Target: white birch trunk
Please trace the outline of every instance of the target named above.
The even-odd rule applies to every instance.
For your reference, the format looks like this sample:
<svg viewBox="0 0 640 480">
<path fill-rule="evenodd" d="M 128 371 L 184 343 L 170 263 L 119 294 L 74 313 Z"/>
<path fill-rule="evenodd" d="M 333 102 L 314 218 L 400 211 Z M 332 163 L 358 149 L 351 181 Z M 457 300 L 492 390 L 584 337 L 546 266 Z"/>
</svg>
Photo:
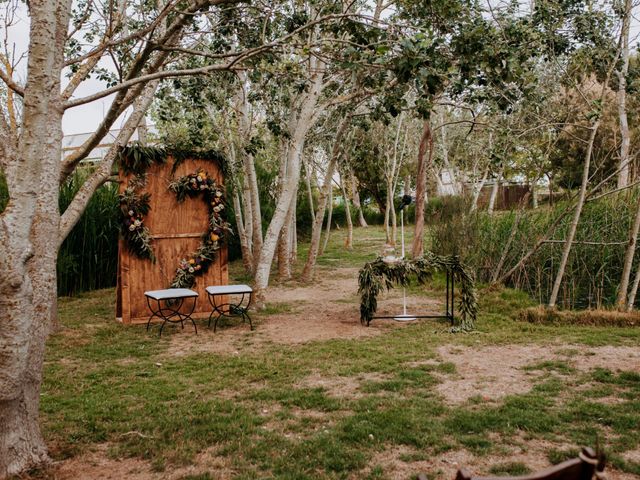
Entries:
<svg viewBox="0 0 640 480">
<path fill-rule="evenodd" d="M 246 180 L 245 191 L 243 197 L 243 202 L 248 206 L 245 211 L 246 221 L 251 223 L 251 228 L 246 229 L 251 235 L 252 267 L 252 271 L 255 272 L 263 242 L 262 227 L 262 218 L 258 184 L 254 156 L 243 149 L 239 152 L 242 157 L 243 163 L 243 172 Z M 252 119 L 251 108 L 247 93 L 247 73 L 240 70 L 237 74 L 239 78 L 240 85 L 236 94 L 236 110 L 238 113 L 238 123 L 241 137 L 246 144 L 250 141 L 252 128 Z"/>
<path fill-rule="evenodd" d="M 278 280 L 288 280 L 291 276 L 289 257 L 290 225 L 291 211 L 293 199 L 293 196 L 288 207 L 286 216 L 278 239 L 277 250 L 277 262 Z M 286 161 L 280 163 L 279 174 L 279 182 L 280 194 L 281 196 L 288 174 L 288 165 Z"/>
<path fill-rule="evenodd" d="M 470 209 L 471 212 L 475 211 L 477 208 L 479 197 L 486 181 L 488 175 L 489 167 L 487 166 L 484 171 L 483 176 L 480 181 L 474 185 L 474 193 Z"/>
<path fill-rule="evenodd" d="M 311 178 L 310 171 L 311 167 L 307 164 L 309 163 L 303 161 L 303 166 L 305 169 L 305 182 L 307 190 L 308 200 L 310 212 L 312 223 L 315 217 L 315 213 L 313 197 L 313 193 L 311 183 Z"/>
<path fill-rule="evenodd" d="M 313 57 L 311 61 L 311 71 L 315 72 L 312 77 L 312 85 L 301 101 L 299 111 L 292 111 L 290 125 L 291 137 L 287 154 L 288 176 L 278 199 L 274 213 L 264 238 L 255 272 L 255 298 L 257 307 L 263 307 L 265 300 L 265 291 L 269 282 L 271 267 L 279 235 L 286 218 L 293 197 L 297 192 L 300 175 L 302 154 L 306 135 L 312 125 L 314 116 L 318 114 L 316 110 L 323 80 L 323 69 Z"/>
<path fill-rule="evenodd" d="M 348 197 L 344 182 L 344 177 L 342 174 L 340 184 L 345 207 L 345 211 L 347 226 L 347 234 L 345 238 L 345 248 L 352 249 L 353 239 L 353 223 L 351 217 L 351 211 L 349 203 L 349 197 Z"/>
<path fill-rule="evenodd" d="M 357 182 L 354 175 L 352 170 L 349 171 L 350 178 L 350 182 L 352 190 L 352 198 L 353 204 L 357 212 L 359 225 L 360 227 L 364 228 L 369 227 L 364 217 L 363 210 L 360 199 Z"/>
<path fill-rule="evenodd" d="M 626 249 L 621 277 L 616 304 L 618 309 L 623 310 L 627 308 L 627 295 L 632 267 L 634 259 L 637 242 L 638 234 L 640 230 L 640 202 L 639 200 L 636 210 L 634 221 L 630 230 L 628 245 Z"/>
<path fill-rule="evenodd" d="M 456 171 L 450 163 L 448 155 L 448 146 L 446 130 L 444 113 L 441 110 L 440 115 L 440 122 L 442 126 L 440 129 L 441 131 L 441 149 L 444 167 L 447 172 L 448 172 L 452 187 L 454 195 L 458 195 L 462 193 L 462 189 L 458 181 Z"/>
<path fill-rule="evenodd" d="M 495 204 L 499 190 L 500 184 L 502 179 L 503 171 L 503 166 L 499 172 L 493 185 L 490 197 L 487 211 L 490 215 L 494 213 Z"/>
<path fill-rule="evenodd" d="M 234 189 L 233 196 L 233 204 L 237 231 L 240 242 L 243 265 L 247 273 L 251 274 L 252 270 L 252 254 L 249 243 L 249 238 L 246 231 L 242 213 L 241 202 L 236 188 Z"/>
<path fill-rule="evenodd" d="M 617 187 L 622 188 L 627 186 L 629 182 L 629 163 L 630 135 L 626 107 L 626 77 L 628 73 L 629 63 L 629 35 L 632 5 L 632 0 L 625 0 L 624 7 L 622 28 L 621 32 L 622 46 L 621 56 L 622 64 L 621 70 L 617 72 L 618 80 L 618 90 L 617 94 L 619 118 L 621 138 L 619 169 L 617 181 Z M 620 307 L 620 297 L 619 295 L 618 301 Z"/>
<path fill-rule="evenodd" d="M 631 312 L 634 308 L 636 295 L 637 295 L 638 288 L 640 284 L 640 267 L 636 271 L 632 288 L 629 295 L 627 302 L 627 312 Z"/>
<path fill-rule="evenodd" d="M 291 278 L 291 260 L 293 229 L 294 228 L 293 223 L 295 204 L 295 195 L 291 201 L 283 227 L 281 231 L 278 243 L 278 276 L 279 280 L 287 280 Z"/>
<path fill-rule="evenodd" d="M 323 243 L 319 253 L 319 255 L 323 255 L 327 247 L 330 237 L 331 233 L 331 229 L 333 208 L 333 185 L 331 185 L 329 190 L 328 203 L 328 213 L 327 218 L 325 235 Z"/>
<path fill-rule="evenodd" d="M 47 450 L 39 428 L 40 389 L 45 343 L 56 315 L 56 247 L 52 248 L 51 241 L 57 239 L 59 215 L 57 206 L 62 134 L 62 112 L 60 94 L 60 79 L 70 6 L 70 1 L 44 0 L 31 9 L 30 37 L 27 80 L 23 105 L 20 139 L 2 147 L 13 158 L 5 159 L 6 175 L 11 200 L 0 217 L 0 344 L 0 478 L 16 475 L 48 461 Z"/>
</svg>

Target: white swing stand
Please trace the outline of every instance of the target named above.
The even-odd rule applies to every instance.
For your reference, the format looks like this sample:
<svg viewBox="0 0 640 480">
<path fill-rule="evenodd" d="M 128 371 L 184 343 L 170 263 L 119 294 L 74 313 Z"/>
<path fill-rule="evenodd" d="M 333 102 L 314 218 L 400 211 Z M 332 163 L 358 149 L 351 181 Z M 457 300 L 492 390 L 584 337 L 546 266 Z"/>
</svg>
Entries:
<svg viewBox="0 0 640 480">
<path fill-rule="evenodd" d="M 408 322 L 413 321 L 418 318 L 407 313 L 406 289 L 407 288 L 403 287 L 403 314 L 393 317 L 393 320 L 400 322 Z M 404 260 L 405 256 L 405 249 L 404 226 L 403 216 L 404 212 L 404 208 L 400 210 L 401 224 L 401 238 L 402 254 L 401 259 Z"/>
</svg>

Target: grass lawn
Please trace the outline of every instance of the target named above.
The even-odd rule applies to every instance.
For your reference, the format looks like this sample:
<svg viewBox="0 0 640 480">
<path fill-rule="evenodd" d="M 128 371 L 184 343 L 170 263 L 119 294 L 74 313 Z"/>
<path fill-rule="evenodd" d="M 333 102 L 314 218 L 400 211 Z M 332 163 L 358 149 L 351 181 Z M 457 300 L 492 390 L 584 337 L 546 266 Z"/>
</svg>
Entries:
<svg viewBox="0 0 640 480">
<path fill-rule="evenodd" d="M 603 444 L 616 474 L 625 479 L 640 474 L 640 371 L 623 363 L 597 363 L 602 354 L 623 355 L 639 345 L 640 328 L 620 328 L 534 325 L 514 320 L 518 311 L 533 304 L 522 292 L 481 290 L 477 333 L 451 335 L 443 325 L 430 321 L 380 329 L 377 335 L 293 344 L 249 341 L 276 315 L 296 315 L 296 309 L 272 308 L 256 316 L 257 332 L 246 332 L 248 340 L 233 351 L 172 354 L 171 345 L 175 338 L 193 335 L 191 330 L 157 337 L 140 326 L 126 327 L 114 322 L 114 291 L 109 289 L 60 300 L 60 320 L 64 329 L 49 340 L 42 394 L 42 426 L 54 458 L 80 467 L 90 451 L 121 462 L 132 459 L 149 470 L 144 478 L 178 478 L 189 479 L 240 478 L 326 479 L 341 478 L 408 478 L 423 470 L 433 478 L 450 478 L 461 462 L 477 473 L 522 474 L 546 462 L 556 463 L 576 454 L 578 446 Z M 336 268 L 359 267 L 378 253 L 385 237 L 379 228 L 356 229 L 354 252 L 343 249 L 343 230 L 333 234 L 329 249 L 319 261 L 318 276 L 331 276 Z M 478 391 L 456 399 L 456 388 L 470 362 L 481 362 L 485 353 L 507 363 L 525 351 L 535 358 L 521 358 L 512 371 L 514 379 L 477 377 Z M 441 297 L 444 281 L 438 276 L 428 291 L 412 288 L 411 294 Z M 493 397 L 491 385 L 515 386 L 519 381 L 525 387 Z M 242 280 L 240 265 L 232 265 L 232 276 Z M 549 352 L 550 357 L 535 357 L 536 352 Z M 225 329 L 248 330 L 242 326 L 229 326 Z M 46 471 L 33 474 L 48 479 Z M 221 334 L 210 341 L 225 341 Z M 284 287 L 299 288 L 294 281 Z"/>
</svg>

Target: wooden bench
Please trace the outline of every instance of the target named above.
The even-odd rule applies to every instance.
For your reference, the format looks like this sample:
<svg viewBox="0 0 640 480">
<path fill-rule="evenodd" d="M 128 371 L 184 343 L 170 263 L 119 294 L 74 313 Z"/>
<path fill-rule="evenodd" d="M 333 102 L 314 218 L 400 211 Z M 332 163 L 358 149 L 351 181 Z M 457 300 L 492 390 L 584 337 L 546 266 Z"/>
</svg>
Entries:
<svg viewBox="0 0 640 480">
<path fill-rule="evenodd" d="M 210 327 L 214 315 L 216 315 L 214 322 L 214 332 L 216 331 L 218 322 L 221 317 L 228 317 L 241 316 L 244 323 L 247 319 L 253 331 L 252 321 L 248 313 L 248 308 L 251 303 L 253 290 L 249 285 L 240 285 L 208 286 L 206 289 L 209 301 L 213 309 L 209 317 L 208 327 Z M 219 303 L 220 297 L 224 296 L 240 296 L 239 301 L 235 301 L 227 300 L 227 302 Z"/>
<path fill-rule="evenodd" d="M 533 474 L 518 476 L 506 476 L 496 477 L 474 476 L 464 469 L 460 469 L 457 473 L 456 480 L 591 480 L 595 477 L 597 479 L 602 480 L 606 478 L 603 472 L 605 467 L 605 460 L 604 455 L 598 455 L 590 448 L 583 448 L 578 458 L 569 460 L 554 466 Z M 419 474 L 417 480 L 427 480 L 426 474 Z"/>
<path fill-rule="evenodd" d="M 147 323 L 147 332 L 154 317 L 164 320 L 160 328 L 159 336 L 161 336 L 163 328 L 167 322 L 174 323 L 180 323 L 182 328 L 184 328 L 184 320 L 191 320 L 197 335 L 197 328 L 194 320 L 191 315 L 195 309 L 198 293 L 192 290 L 184 288 L 173 288 L 169 289 L 149 291 L 144 293 L 149 308 L 152 313 Z M 180 308 L 183 306 L 184 300 L 189 298 L 193 298 L 191 309 L 187 314 L 180 312 Z"/>
</svg>

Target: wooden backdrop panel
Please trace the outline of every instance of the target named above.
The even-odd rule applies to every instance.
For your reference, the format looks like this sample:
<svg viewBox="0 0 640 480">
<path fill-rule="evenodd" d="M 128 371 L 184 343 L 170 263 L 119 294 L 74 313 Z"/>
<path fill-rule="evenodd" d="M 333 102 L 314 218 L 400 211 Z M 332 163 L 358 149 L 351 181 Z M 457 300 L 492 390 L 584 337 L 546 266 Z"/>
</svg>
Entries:
<svg viewBox="0 0 640 480">
<path fill-rule="evenodd" d="M 116 316 L 124 323 L 145 323 L 149 317 L 150 313 L 144 293 L 145 291 L 169 288 L 180 260 L 187 257 L 199 247 L 202 236 L 208 229 L 208 207 L 200 196 L 185 199 L 183 203 L 178 202 L 174 193 L 169 190 L 173 161 L 170 157 L 165 164 L 155 164 L 147 171 L 147 184 L 143 191 L 150 193 L 150 211 L 144 221 L 152 236 L 156 262 L 139 258 L 127 250 L 122 239 L 119 243 L 119 257 Z M 208 316 L 211 310 L 205 289 L 209 285 L 228 285 L 228 257 L 226 243 L 221 249 L 206 273 L 196 277 L 196 284 L 191 288 L 199 294 L 194 315 L 198 317 Z M 201 168 L 221 184 L 223 180 L 222 171 L 215 162 L 189 159 L 182 162 L 175 171 L 175 178 L 190 174 Z M 126 176 L 120 171 L 121 193 L 132 176 Z M 191 308 L 186 300 L 183 310 Z"/>
</svg>

